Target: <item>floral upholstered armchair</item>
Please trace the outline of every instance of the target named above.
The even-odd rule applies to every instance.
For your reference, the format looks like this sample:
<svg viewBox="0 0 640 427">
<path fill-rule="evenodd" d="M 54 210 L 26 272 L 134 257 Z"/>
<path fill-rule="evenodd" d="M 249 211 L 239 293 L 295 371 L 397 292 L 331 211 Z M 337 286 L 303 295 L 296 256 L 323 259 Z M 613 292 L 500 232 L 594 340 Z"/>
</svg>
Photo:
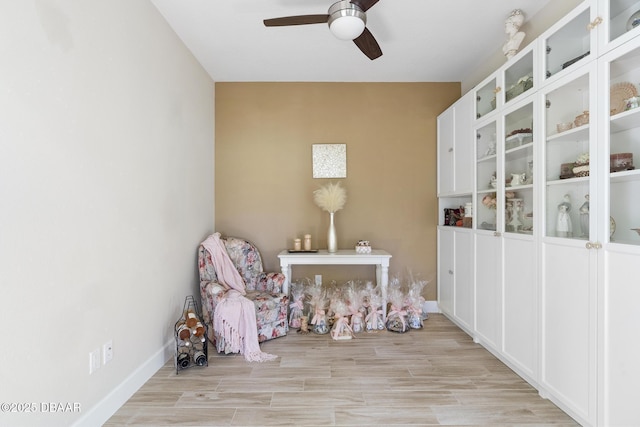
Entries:
<svg viewBox="0 0 640 427">
<path fill-rule="evenodd" d="M 260 342 L 286 335 L 288 331 L 287 311 L 288 305 L 288 296 L 281 291 L 286 277 L 281 273 L 264 273 L 261 256 L 257 248 L 249 241 L 233 237 L 221 237 L 232 262 L 236 267 L 245 283 L 246 289 L 246 297 L 255 303 L 258 334 L 258 341 Z M 203 317 L 208 326 L 208 338 L 215 343 L 217 351 L 223 353 L 229 352 L 223 338 L 216 334 L 213 327 L 213 316 L 216 305 L 224 297 L 225 289 L 218 281 L 211 255 L 201 243 L 198 249 L 198 260 Z"/>
</svg>

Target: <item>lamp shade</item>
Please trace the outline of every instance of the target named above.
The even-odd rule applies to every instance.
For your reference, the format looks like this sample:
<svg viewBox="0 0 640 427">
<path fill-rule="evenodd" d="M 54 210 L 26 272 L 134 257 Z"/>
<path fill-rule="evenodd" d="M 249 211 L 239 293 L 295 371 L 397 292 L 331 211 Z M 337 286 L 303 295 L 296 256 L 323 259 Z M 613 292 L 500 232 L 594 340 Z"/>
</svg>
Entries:
<svg viewBox="0 0 640 427">
<path fill-rule="evenodd" d="M 353 40 L 363 33 L 366 23 L 366 15 L 360 8 L 349 1 L 339 1 L 331 6 L 329 10 L 329 16 L 328 23 L 330 30 L 338 39 L 345 40 Z"/>
<path fill-rule="evenodd" d="M 330 25 L 330 29 L 334 36 L 342 40 L 353 40 L 362 34 L 366 25 L 360 18 L 353 16 L 343 16 L 333 21 Z"/>
</svg>

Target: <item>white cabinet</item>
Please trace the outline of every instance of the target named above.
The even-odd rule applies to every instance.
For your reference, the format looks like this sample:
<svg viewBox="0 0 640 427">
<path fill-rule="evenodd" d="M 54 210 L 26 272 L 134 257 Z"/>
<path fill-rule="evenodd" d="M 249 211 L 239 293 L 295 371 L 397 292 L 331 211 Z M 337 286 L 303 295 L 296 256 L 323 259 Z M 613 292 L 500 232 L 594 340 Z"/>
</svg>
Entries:
<svg viewBox="0 0 640 427">
<path fill-rule="evenodd" d="M 538 70 L 538 79 L 542 84 L 551 83 L 570 72 L 576 68 L 597 57 L 597 48 L 596 31 L 598 19 L 597 12 L 597 7 L 592 6 L 590 1 L 585 1 L 577 7 L 539 37 L 538 41 L 540 45 L 541 65 Z"/>
<path fill-rule="evenodd" d="M 541 109 L 541 131 L 544 137 L 541 147 L 541 210 L 542 214 L 540 249 L 541 289 L 541 354 L 540 386 L 543 393 L 583 425 L 595 425 L 597 421 L 597 367 L 596 362 L 597 340 L 597 250 L 592 247 L 597 244 L 598 235 L 595 225 L 599 222 L 597 209 L 586 209 L 586 200 L 595 208 L 599 202 L 597 150 L 597 119 L 598 115 L 596 62 L 597 56 L 596 32 L 589 25 L 595 18 L 595 9 L 586 1 L 540 37 L 543 69 L 545 81 L 539 92 Z"/>
<path fill-rule="evenodd" d="M 450 245 L 438 246 L 456 260 L 452 265 L 453 278 L 439 297 L 444 311 L 481 343 L 581 424 L 587 426 L 629 426 L 638 424 L 636 405 L 640 380 L 640 342 L 636 337 L 640 327 L 637 305 L 640 295 L 640 179 L 640 24 L 627 29 L 627 22 L 640 8 L 640 0 L 589 0 L 581 4 L 471 91 L 473 107 L 471 125 L 474 154 L 466 168 L 473 171 L 473 188 L 466 201 L 473 201 L 474 225 L 458 243 L 456 230 L 448 231 Z M 472 240 L 471 254 L 460 258 L 454 247 L 466 247 L 466 235 Z M 440 269 L 449 268 L 441 252 Z M 463 199 L 445 198 L 454 206 Z M 472 322 L 460 321 L 471 312 Z M 521 87 L 517 86 L 531 77 L 532 81 Z M 460 280 L 468 273 L 470 280 Z"/>
<path fill-rule="evenodd" d="M 640 326 L 637 304 L 640 299 L 640 286 L 637 286 L 637 279 L 640 275 L 640 251 L 635 248 L 612 248 L 605 251 L 604 263 L 606 274 L 601 295 L 604 302 L 601 313 L 603 328 L 600 350 L 598 354 L 600 362 L 599 369 L 602 379 L 598 388 L 604 392 L 600 394 L 599 417 L 599 425 L 608 426 L 630 426 L 638 424 L 638 381 L 640 377 L 640 341 L 637 337 Z"/>
<path fill-rule="evenodd" d="M 585 250 L 584 245 L 575 241 L 565 242 L 548 242 L 543 247 L 542 261 L 544 266 L 543 271 L 542 323 L 541 384 L 544 390 L 542 394 L 551 399 L 560 407 L 584 425 L 593 425 L 595 421 L 595 381 L 596 329 L 597 313 L 595 309 L 595 274 L 594 251 Z"/>
<path fill-rule="evenodd" d="M 438 116 L 437 121 L 437 156 L 438 184 L 437 192 L 438 196 L 452 194 L 454 193 L 454 167 L 455 161 L 454 157 L 455 133 L 454 129 L 455 123 L 455 110 L 453 105 Z"/>
<path fill-rule="evenodd" d="M 471 94 L 463 97 L 442 113 L 437 119 L 438 125 L 438 196 L 470 194 L 472 190 L 473 177 L 472 172 L 468 166 L 473 158 L 473 144 L 471 128 L 473 106 Z"/>
<path fill-rule="evenodd" d="M 469 333 L 473 330 L 474 313 L 473 288 L 473 265 L 472 260 L 473 252 L 472 241 L 473 235 L 471 230 L 465 228 L 441 226 L 438 229 L 438 252 L 439 256 L 438 267 L 438 302 L 440 310 Z"/>
<path fill-rule="evenodd" d="M 450 317 L 454 315 L 454 282 L 455 260 L 454 237 L 454 231 L 453 227 L 445 226 L 439 226 L 437 234 L 438 261 L 437 274 L 438 279 L 437 284 L 438 284 L 437 293 L 439 310 Z"/>
<path fill-rule="evenodd" d="M 512 236 L 506 235 L 503 240 L 504 252 L 503 319 L 503 345 L 501 350 L 509 365 L 515 368 L 517 372 L 532 383 L 536 385 L 539 368 L 538 363 L 538 326 L 539 322 L 538 281 L 536 265 L 536 247 L 532 238 L 521 236 Z"/>
<path fill-rule="evenodd" d="M 598 43 L 601 55 L 627 42 L 632 38 L 640 34 L 640 23 L 638 19 L 640 8 L 640 0 L 600 0 L 595 2 L 598 6 L 598 17 L 593 21 L 598 27 Z"/>
<path fill-rule="evenodd" d="M 599 342 L 601 346 L 598 353 L 599 388 L 605 392 L 599 394 L 598 419 L 600 425 L 637 425 L 638 415 L 634 407 L 637 401 L 637 385 L 640 380 L 640 345 L 635 337 L 640 329 L 640 319 L 636 303 L 640 294 L 635 284 L 640 273 L 640 236 L 636 229 L 640 227 L 640 172 L 637 168 L 640 161 L 640 109 L 624 102 L 620 92 L 640 90 L 640 39 L 636 37 L 601 57 L 598 64 L 599 98 L 604 114 L 599 114 L 598 155 L 601 176 L 598 180 L 602 203 L 598 205 L 598 242 L 603 246 L 598 251 L 598 271 L 600 275 L 598 284 Z M 625 163 L 632 157 L 635 166 Z"/>
<path fill-rule="evenodd" d="M 546 105 L 543 123 L 545 142 L 542 147 L 543 179 L 541 203 L 545 218 L 542 224 L 541 253 L 542 289 L 541 386 L 551 399 L 584 425 L 636 425 L 638 417 L 631 408 L 637 399 L 636 385 L 640 377 L 640 369 L 636 367 L 640 354 L 640 347 L 627 334 L 640 330 L 640 325 L 634 303 L 639 294 L 629 281 L 640 262 L 640 236 L 632 229 L 640 226 L 640 174 L 629 162 L 640 158 L 640 109 L 626 101 L 640 90 L 640 29 L 624 30 L 621 24 L 640 8 L 640 1 L 601 1 L 584 4 L 570 15 L 572 20 L 580 19 L 584 25 L 587 10 L 592 23 L 599 21 L 593 14 L 596 4 L 603 21 L 580 43 L 595 46 L 594 35 L 598 36 L 597 57 L 581 59 L 574 67 L 550 78 L 540 92 L 542 105 Z M 568 216 L 571 227 L 568 231 L 560 209 L 566 195 L 571 206 Z M 568 130 L 560 131 L 557 126 L 567 122 Z"/>
<path fill-rule="evenodd" d="M 484 231 L 477 231 L 475 238 L 476 270 L 475 281 L 476 304 L 475 308 L 476 318 L 475 341 L 480 343 L 498 352 L 502 345 L 502 282 L 501 277 L 502 261 L 502 240 L 497 232 L 493 233 Z"/>
<path fill-rule="evenodd" d="M 460 230 L 456 229 L 454 232 L 455 281 L 454 304 L 454 316 L 460 326 L 468 332 L 473 331 L 474 327 L 474 311 L 475 307 L 474 302 L 474 269 L 472 260 L 474 255 L 473 248 L 473 233 L 468 230 Z"/>
<path fill-rule="evenodd" d="M 511 94 L 502 98 L 498 91 L 498 106 L 492 120 L 482 118 L 476 122 L 477 145 L 476 174 L 477 225 L 475 235 L 476 270 L 475 279 L 476 307 L 476 322 L 475 339 L 489 348 L 524 377 L 536 383 L 538 370 L 538 286 L 536 266 L 536 248 L 533 235 L 537 205 L 534 181 L 536 148 L 535 143 L 539 138 L 535 132 L 538 120 L 536 96 L 530 90 L 534 51 L 530 50 L 514 60 L 519 67 L 509 63 L 503 72 L 503 81 L 528 82 L 523 91 L 513 92 L 513 85 L 508 86 Z M 523 78 L 511 78 L 508 73 Z"/>
</svg>

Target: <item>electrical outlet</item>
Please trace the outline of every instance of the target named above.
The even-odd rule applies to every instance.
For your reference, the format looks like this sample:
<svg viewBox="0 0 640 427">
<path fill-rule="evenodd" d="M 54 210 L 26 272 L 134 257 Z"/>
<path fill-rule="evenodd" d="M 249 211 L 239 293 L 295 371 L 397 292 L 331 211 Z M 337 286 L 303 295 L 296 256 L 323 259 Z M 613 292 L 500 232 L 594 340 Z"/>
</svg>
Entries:
<svg viewBox="0 0 640 427">
<path fill-rule="evenodd" d="M 319 286 L 322 285 L 322 275 L 316 274 L 315 277 L 315 284 Z"/>
<path fill-rule="evenodd" d="M 107 341 L 103 346 L 103 358 L 104 364 L 106 364 L 112 360 L 113 356 L 113 347 L 112 340 Z"/>
<path fill-rule="evenodd" d="M 91 374 L 95 372 L 96 370 L 100 368 L 100 362 L 101 364 L 100 355 L 100 350 L 101 349 L 97 348 L 91 352 L 90 353 L 90 360 L 89 373 Z"/>
</svg>

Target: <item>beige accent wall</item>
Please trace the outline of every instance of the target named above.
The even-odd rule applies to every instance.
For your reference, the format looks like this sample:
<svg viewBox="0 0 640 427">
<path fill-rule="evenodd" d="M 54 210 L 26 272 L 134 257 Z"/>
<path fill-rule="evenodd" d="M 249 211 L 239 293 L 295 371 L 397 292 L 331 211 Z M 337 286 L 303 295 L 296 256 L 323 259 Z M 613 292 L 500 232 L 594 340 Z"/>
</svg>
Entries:
<svg viewBox="0 0 640 427">
<path fill-rule="evenodd" d="M 331 180 L 312 178 L 312 145 L 322 143 L 343 143 L 347 145 L 347 178 L 340 180 L 347 191 L 347 204 L 336 215 L 339 249 L 353 248 L 359 239 L 370 240 L 373 247 L 387 250 L 392 254 L 390 275 L 411 273 L 432 282 L 424 294 L 428 300 L 435 300 L 437 206 L 436 201 L 436 117 L 460 96 L 460 83 L 216 83 L 216 113 L 215 206 L 216 230 L 223 234 L 248 238 L 260 248 L 267 270 L 280 271 L 277 255 L 281 250 L 293 247 L 293 239 L 311 233 L 314 248 L 326 248 L 327 214 L 313 203 L 313 191 Z M 293 279 L 322 274 L 325 284 L 335 279 L 339 284 L 351 279 L 374 280 L 375 270 L 369 266 L 302 266 L 293 268 Z"/>
</svg>

